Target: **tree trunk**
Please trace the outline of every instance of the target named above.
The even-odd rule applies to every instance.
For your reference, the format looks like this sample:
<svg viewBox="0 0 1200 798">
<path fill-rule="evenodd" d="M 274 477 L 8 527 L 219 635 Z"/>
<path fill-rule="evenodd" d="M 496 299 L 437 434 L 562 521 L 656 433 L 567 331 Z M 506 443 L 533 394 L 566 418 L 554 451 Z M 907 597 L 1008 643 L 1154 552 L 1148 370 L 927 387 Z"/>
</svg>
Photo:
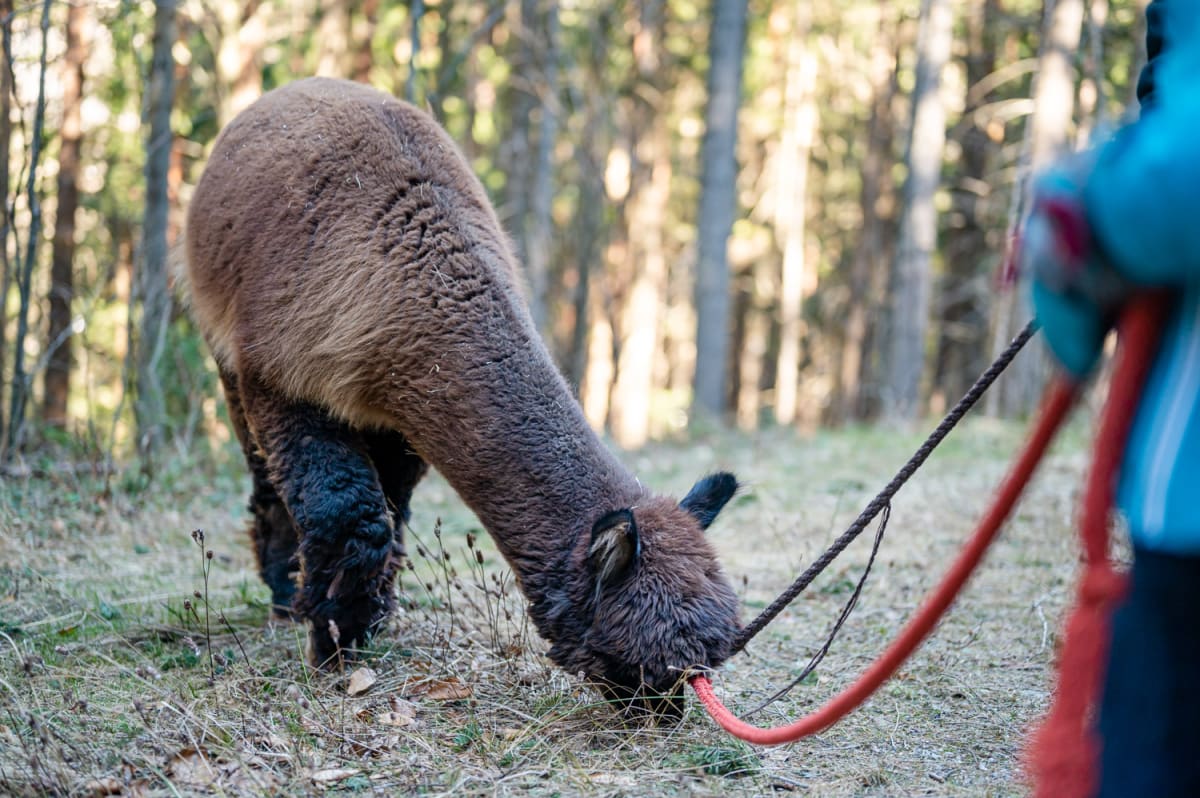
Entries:
<svg viewBox="0 0 1200 798">
<path fill-rule="evenodd" d="M 592 291 L 588 316 L 590 320 L 587 341 L 586 367 L 580 390 L 580 400 L 589 424 L 598 431 L 605 427 L 610 415 L 613 386 L 615 379 L 615 353 L 616 344 L 610 312 L 613 303 L 605 302 L 599 291 Z"/>
<path fill-rule="evenodd" d="M 66 51 L 61 62 L 63 87 L 63 119 L 60 137 L 59 168 L 57 179 L 57 207 L 53 240 L 47 347 L 48 356 L 43 386 L 42 422 L 51 427 L 63 428 L 66 424 L 72 357 L 72 328 L 71 306 L 74 293 L 73 266 L 75 251 L 75 217 L 79 202 L 78 180 L 82 134 L 80 109 L 83 97 L 84 65 L 87 53 L 86 26 L 89 6 L 81 3 L 69 5 L 66 30 Z"/>
<path fill-rule="evenodd" d="M 1109 10 L 1109 0 L 1089 0 L 1086 21 L 1088 47 L 1084 57 L 1083 73 L 1078 90 L 1078 112 L 1079 125 L 1074 144 L 1077 150 L 1087 148 L 1097 125 L 1105 121 L 1107 108 L 1104 87 L 1103 31 L 1105 27 Z"/>
<path fill-rule="evenodd" d="M 0 0 L 0 54 L 2 58 L 0 62 L 0 152 L 5 156 L 0 164 L 0 453 L 4 452 L 5 410 L 5 384 L 4 379 L 7 348 L 7 299 L 11 285 L 12 274 L 8 251 L 8 242 L 10 230 L 9 205 L 10 177 L 8 154 L 10 150 L 11 134 L 11 123 L 12 73 L 9 66 L 12 62 L 11 34 L 13 5 L 12 0 Z"/>
<path fill-rule="evenodd" d="M 930 305 L 932 259 L 937 243 L 938 216 L 934 197 L 940 181 L 945 133 L 945 112 L 940 95 L 941 73 L 949 57 L 951 45 L 951 6 L 949 0 L 922 0 L 915 83 L 912 96 L 912 119 L 905 162 L 909 170 L 903 189 L 904 204 L 901 221 L 900 240 L 893 268 L 883 407 L 885 417 L 899 421 L 913 420 L 920 412 L 920 392 Z"/>
<path fill-rule="evenodd" d="M 418 62 L 420 51 L 421 20 L 424 15 L 425 9 L 423 0 L 413 0 L 409 3 L 410 25 L 410 39 L 411 45 L 408 71 L 405 83 L 405 99 L 411 103 L 417 104 L 417 82 Z"/>
<path fill-rule="evenodd" d="M 815 94 L 818 62 L 815 53 L 805 43 L 810 24 L 807 2 L 800 2 L 795 6 L 793 30 L 787 47 L 783 129 L 779 157 L 775 170 L 775 233 L 782 255 L 779 307 L 780 321 L 780 338 L 776 369 L 775 418 L 780 425 L 789 425 L 796 421 L 799 380 L 801 341 L 804 334 L 802 311 L 804 299 L 816 289 L 816 271 L 805 264 L 806 196 L 809 158 L 817 127 L 817 115 Z"/>
<path fill-rule="evenodd" d="M 351 41 L 355 43 L 351 59 L 351 69 L 350 76 L 353 80 L 364 83 L 369 83 L 371 70 L 373 66 L 373 55 L 372 44 L 378 20 L 380 0 L 361 0 L 358 4 L 359 15 L 353 19 Z"/>
<path fill-rule="evenodd" d="M 878 5 L 878 30 L 871 52 L 871 69 L 872 97 L 859 198 L 862 217 L 861 233 L 851 259 L 849 296 L 838 368 L 837 398 L 832 421 L 843 422 L 865 418 L 866 402 L 863 394 L 868 374 L 874 370 L 869 354 L 871 323 L 884 293 L 872 288 L 885 282 L 888 265 L 885 240 L 890 219 L 885 208 L 885 200 L 892 200 L 894 189 L 890 167 L 895 135 L 892 107 L 897 95 L 897 21 L 884 5 Z"/>
<path fill-rule="evenodd" d="M 500 144 L 499 162 L 505 174 L 505 184 L 500 216 L 506 228 L 514 233 L 514 244 L 518 259 L 523 263 L 526 256 L 525 243 L 521 235 L 528 210 L 529 184 L 532 172 L 532 118 L 537 102 L 530 76 L 535 70 L 532 53 L 534 49 L 532 21 L 536 13 L 536 0 L 522 0 L 512 35 L 510 60 L 512 64 L 513 76 L 507 85 L 509 126 L 504 141 Z"/>
<path fill-rule="evenodd" d="M 261 52 L 266 40 L 266 16 L 272 7 L 257 0 L 249 0 L 244 3 L 223 0 L 218 8 L 220 23 L 220 41 L 217 56 L 217 61 L 221 99 L 219 112 L 222 125 L 229 121 L 263 93 Z"/>
<path fill-rule="evenodd" d="M 978 109 L 991 99 L 986 92 L 974 91 L 996 68 L 996 24 L 1000 15 L 999 0 L 974 0 L 967 18 L 966 88 L 967 102 L 956 134 L 961 150 L 960 170 L 951 195 L 954 222 L 946 234 L 944 275 L 941 288 L 939 339 L 934 385 L 944 402 L 955 402 L 970 386 L 974 378 L 985 368 L 988 351 L 987 333 L 992 291 L 992 279 L 997 263 L 987 234 L 991 226 L 985 215 L 990 193 L 988 173 L 996 148 L 977 113 Z"/>
<path fill-rule="evenodd" d="M 556 0 L 520 0 L 519 21 L 513 43 L 513 77 L 510 83 L 510 127 L 503 148 L 507 174 L 503 217 L 508 228 L 513 231 L 515 246 L 529 285 L 529 306 L 538 330 L 547 341 L 551 340 L 548 304 L 550 249 L 552 245 L 553 151 L 559 124 L 558 80 L 559 42 L 559 18 Z"/>
<path fill-rule="evenodd" d="M 355 53 L 351 45 L 352 19 L 351 0 L 323 0 L 320 5 L 320 18 L 318 23 L 316 36 L 318 51 L 316 74 L 327 77 L 344 78 L 350 76 Z"/>
<path fill-rule="evenodd" d="M 13 343 L 14 359 L 11 383 L 11 395 L 7 434 L 0 460 L 7 461 L 21 445 L 25 412 L 30 390 L 30 376 L 25 373 L 24 358 L 25 342 L 28 331 L 33 273 L 37 260 L 37 251 L 41 236 L 42 214 L 37 188 L 37 176 L 45 125 L 45 90 L 50 22 L 51 0 L 43 0 L 40 28 L 41 36 L 38 76 L 38 89 L 33 124 L 26 188 L 30 219 L 25 258 L 17 266 L 19 299 L 16 336 Z M 2 67 L 9 69 L 10 61 Z"/>
<path fill-rule="evenodd" d="M 604 193 L 604 158 L 611 147 L 611 133 L 608 127 L 611 116 L 611 104 L 601 88 L 591 78 L 600 74 L 608 55 L 603 35 L 597 35 L 591 53 L 592 63 L 579 71 L 573 92 L 576 106 L 582 109 L 582 124 L 578 134 L 579 201 L 575 218 L 576 281 L 572 302 L 574 308 L 570 346 L 564 357 L 569 381 L 583 396 L 582 389 L 588 371 L 589 351 L 589 329 L 591 325 L 596 264 L 600 263 L 604 245 L 604 216 L 606 200 Z"/>
<path fill-rule="evenodd" d="M 1043 34 L 1033 92 L 1033 113 L 1026 122 L 1029 127 L 1026 139 L 1028 150 L 1027 162 L 1019 170 L 1015 192 L 1018 218 L 1023 217 L 1028 204 L 1029 176 L 1044 168 L 1067 149 L 1069 131 L 1074 107 L 1075 81 L 1074 56 L 1080 45 L 1084 6 L 1084 0 L 1046 0 Z M 1030 414 L 1036 405 L 1048 372 L 1048 363 L 1043 348 L 1036 348 L 1013 361 L 1006 378 L 989 391 L 988 411 L 1007 417 L 1018 417 Z M 994 313 L 992 352 L 997 355 L 1032 315 L 1027 286 L 1022 282 L 998 301 Z"/>
<path fill-rule="evenodd" d="M 769 354 L 773 310 L 769 297 L 760 296 L 759 284 L 768 282 L 754 273 L 761 269 L 768 270 L 767 264 L 753 263 L 739 275 L 738 282 L 747 288 L 738 291 L 736 297 L 733 341 L 737 355 L 735 366 L 733 391 L 736 423 L 739 428 L 748 430 L 757 428 L 762 419 L 763 391 Z M 768 275 L 772 282 L 775 275 Z"/>
<path fill-rule="evenodd" d="M 548 344 L 553 342 L 548 300 L 553 226 L 551 208 L 554 192 L 554 173 L 553 152 L 558 133 L 560 105 L 558 99 L 559 21 L 557 3 L 549 0 L 538 19 L 541 61 L 539 71 L 541 78 L 537 104 L 540 117 L 529 186 L 528 214 L 524 224 L 525 264 L 530 285 L 530 305 L 536 326 Z"/>
<path fill-rule="evenodd" d="M 170 317 L 171 301 L 167 280 L 167 231 L 169 207 L 167 177 L 173 137 L 170 125 L 170 115 L 174 97 L 175 65 L 171 51 L 177 37 L 176 17 L 178 0 L 156 0 L 152 63 L 147 90 L 147 106 L 150 126 L 145 169 L 146 197 L 140 270 L 137 282 L 137 297 L 142 307 L 136 350 L 137 397 L 135 404 L 138 451 L 144 459 L 144 469 L 163 442 L 166 424 L 165 400 L 158 366 Z"/>
<path fill-rule="evenodd" d="M 660 318 L 667 275 L 665 240 L 671 169 L 668 134 L 661 120 L 666 72 L 664 58 L 665 1 L 655 0 L 640 7 L 634 23 L 633 52 L 638 75 L 626 101 L 628 113 L 629 196 L 622 205 L 625 240 L 620 296 L 624 297 L 618 321 L 619 339 L 609 420 L 614 439 L 627 449 L 642 445 L 649 437 L 654 371 L 661 336 Z"/>
<path fill-rule="evenodd" d="M 670 189 L 671 167 L 666 131 L 661 125 L 657 125 L 642 138 L 637 148 L 640 157 L 648 162 L 649 179 L 629 202 L 631 220 L 626 275 L 632 275 L 632 282 L 621 316 L 621 338 L 610 418 L 614 438 L 624 448 L 634 448 L 643 445 L 649 437 L 656 361 L 660 354 L 661 332 L 661 313 L 668 270 L 665 250 L 666 220 Z"/>
<path fill-rule="evenodd" d="M 730 284 L 727 250 L 736 208 L 736 147 L 745 39 L 747 0 L 713 0 L 709 45 L 710 62 L 707 83 L 708 101 L 705 114 L 706 127 L 702 145 L 702 178 L 697 223 L 698 242 L 696 288 L 696 364 L 694 382 L 693 417 L 720 420 L 725 416 L 729 367 L 730 309 Z"/>
</svg>

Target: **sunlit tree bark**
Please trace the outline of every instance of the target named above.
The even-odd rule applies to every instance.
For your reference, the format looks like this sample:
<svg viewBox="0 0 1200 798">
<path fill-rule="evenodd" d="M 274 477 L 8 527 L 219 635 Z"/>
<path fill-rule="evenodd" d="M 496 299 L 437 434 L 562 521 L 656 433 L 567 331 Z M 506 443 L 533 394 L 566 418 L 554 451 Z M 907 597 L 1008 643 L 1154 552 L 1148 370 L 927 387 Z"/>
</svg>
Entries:
<svg viewBox="0 0 1200 798">
<path fill-rule="evenodd" d="M 535 323 L 547 342 L 552 340 L 548 303 L 553 225 L 551 207 L 554 191 L 554 171 L 553 154 L 559 126 L 560 106 L 558 99 L 559 22 L 557 3 L 552 0 L 543 0 L 544 7 L 533 19 L 539 26 L 540 60 L 538 72 L 540 77 L 537 100 L 538 118 L 536 146 L 532 152 L 532 162 L 530 171 L 528 213 L 524 221 L 522 238 L 524 243 L 525 263 L 530 284 L 530 301 Z M 525 0 L 525 4 L 535 5 L 534 0 Z"/>
<path fill-rule="evenodd" d="M 263 89 L 261 51 L 265 44 L 267 18 L 272 6 L 259 0 L 251 0 L 241 3 L 230 0 L 221 0 L 217 7 L 220 29 L 220 38 L 217 56 L 217 63 L 221 96 L 220 119 L 226 123 L 261 95 Z"/>
<path fill-rule="evenodd" d="M 66 51 L 60 63 L 61 72 L 63 116 L 60 137 L 57 184 L 57 205 L 52 253 L 50 294 L 48 298 L 49 322 L 47 341 L 47 356 L 41 414 L 43 423 L 53 427 L 65 427 L 72 366 L 72 301 L 74 297 L 73 267 L 76 245 L 76 213 L 79 203 L 78 183 L 82 134 L 80 107 L 83 99 L 84 65 L 87 54 L 86 28 L 90 7 L 81 3 L 68 6 L 66 30 Z"/>
<path fill-rule="evenodd" d="M 779 306 L 780 339 L 776 370 L 775 417 L 777 423 L 787 425 L 796 421 L 800 366 L 801 340 L 804 334 L 802 311 L 804 299 L 815 291 L 817 280 L 814 266 L 806 261 L 806 197 L 810 154 L 817 127 L 816 88 L 818 59 L 806 42 L 809 25 L 807 3 L 796 3 L 793 29 L 787 49 L 783 127 L 778 162 L 775 170 L 776 190 L 775 231 L 782 257 Z"/>
<path fill-rule="evenodd" d="M 169 121 L 174 98 L 175 65 L 171 51 L 177 37 L 176 0 L 156 0 L 152 63 L 146 92 L 149 123 L 145 171 L 146 196 L 140 267 L 137 279 L 136 293 L 141 310 L 135 356 L 137 393 L 134 407 L 137 426 L 138 450 L 147 468 L 150 458 L 162 445 L 167 421 L 163 388 L 159 368 L 170 317 L 171 301 L 167 283 L 167 231 L 169 208 L 167 177 L 173 136 Z"/>
<path fill-rule="evenodd" d="M 737 165 L 735 155 L 746 25 L 747 0 L 713 0 L 709 40 L 708 100 L 705 117 L 706 126 L 701 155 L 702 170 L 700 204 L 697 223 L 698 245 L 696 285 L 696 364 L 694 382 L 694 414 L 720 420 L 725 413 L 728 381 L 730 325 L 730 287 L 727 247 L 735 213 Z"/>
<path fill-rule="evenodd" d="M 965 66 L 967 95 L 963 115 L 953 134 L 962 152 L 951 193 L 951 221 L 944 237 L 945 260 L 939 298 L 938 339 L 934 379 L 935 388 L 944 403 L 954 402 L 968 389 L 976 376 L 987 366 L 988 353 L 987 330 L 995 271 L 999 262 L 1000 237 L 994 234 L 995 221 L 985 218 L 993 188 L 989 176 L 996 150 L 997 125 L 978 112 L 993 97 L 978 89 L 997 66 L 997 30 L 1001 10 L 999 0 L 974 0 L 967 10 Z"/>
<path fill-rule="evenodd" d="M 8 322 L 7 303 L 12 277 L 8 246 L 11 224 L 9 212 L 10 173 L 8 156 L 10 150 L 11 138 L 12 58 L 11 44 L 13 0 L 0 0 L 0 151 L 4 156 L 0 165 L 0 453 L 4 452 L 5 410 L 5 370 L 7 350 L 7 328 Z"/>
<path fill-rule="evenodd" d="M 636 80 L 626 99 L 627 117 L 625 136 L 627 141 L 629 191 L 623 207 L 626 242 L 623 265 L 619 263 L 623 301 L 617 322 L 619 345 L 609 418 L 612 435 L 624 447 L 638 447 L 648 439 L 655 360 L 659 356 L 660 326 L 667 271 L 664 245 L 671 172 L 668 131 L 659 121 L 663 108 L 667 55 L 663 46 L 666 6 L 661 0 L 651 0 L 635 10 L 633 44 Z"/>
<path fill-rule="evenodd" d="M 582 391 L 588 371 L 589 357 L 589 331 L 594 315 L 607 313 L 607 309 L 595 307 L 597 273 L 602 271 L 602 255 L 606 241 L 604 177 L 604 159 L 611 145 L 611 101 L 598 82 L 608 58 L 605 25 L 599 19 L 589 28 L 594 45 L 578 65 L 571 81 L 573 104 L 579 111 L 575 129 L 570 133 L 579 139 L 575 160 L 579 171 L 579 199 L 574 221 L 574 245 L 576 281 L 570 300 L 573 308 L 569 346 L 564 357 L 568 379 L 580 392 L 581 399 L 585 398 Z M 605 422 L 602 414 L 598 427 Z M 611 342 L 607 348 L 611 356 Z"/>
<path fill-rule="evenodd" d="M 882 291 L 872 289 L 886 282 L 891 200 L 894 192 L 890 158 L 895 138 L 893 104 L 897 94 L 896 19 L 883 4 L 877 6 L 878 26 L 870 54 L 871 98 L 865 153 L 862 160 L 859 205 L 862 218 L 861 231 L 852 255 L 848 305 L 838 367 L 837 399 L 833 421 L 846 421 L 863 418 L 867 408 L 863 390 L 865 384 L 878 384 L 871 376 L 879 370 L 869 357 L 872 325 L 879 314 L 872 312 L 881 307 Z"/>
<path fill-rule="evenodd" d="M 379 0 L 360 0 L 351 28 L 352 32 L 351 38 L 352 48 L 350 77 L 356 81 L 366 83 L 370 81 L 370 75 L 374 62 L 372 43 L 377 25 L 380 4 Z"/>
<path fill-rule="evenodd" d="M 950 0 L 923 0 L 921 10 L 921 32 L 918 37 L 916 80 L 912 95 L 912 119 L 905 161 L 908 173 L 904 186 L 899 245 L 894 263 L 890 292 L 889 334 L 886 344 L 886 377 L 883 396 L 883 412 L 886 417 L 898 420 L 914 419 L 920 412 L 920 393 L 929 321 L 933 255 L 937 246 L 938 223 L 935 195 L 940 181 L 945 135 L 945 112 L 940 92 L 942 71 L 949 58 L 952 40 Z"/>
<path fill-rule="evenodd" d="M 51 9 L 51 0 L 43 0 L 40 17 L 40 51 L 37 75 L 37 97 L 34 112 L 32 138 L 25 187 L 29 216 L 29 223 L 24 258 L 17 263 L 17 283 L 19 298 L 16 335 L 13 343 L 14 358 L 10 390 L 10 406 L 7 432 L 0 458 L 8 460 L 23 445 L 23 429 L 31 385 L 31 374 L 27 373 L 25 365 L 25 344 L 29 326 L 33 275 L 38 259 L 38 250 L 41 238 L 42 214 L 38 185 L 38 176 L 45 125 L 47 64 Z"/>
<path fill-rule="evenodd" d="M 1083 73 L 1079 82 L 1077 106 L 1079 123 L 1075 139 L 1076 149 L 1087 147 L 1098 125 L 1104 125 L 1107 121 L 1107 104 L 1103 89 L 1104 51 L 1103 32 L 1109 12 L 1109 0 L 1088 0 L 1086 14 L 1087 48 L 1084 56 Z"/>
</svg>

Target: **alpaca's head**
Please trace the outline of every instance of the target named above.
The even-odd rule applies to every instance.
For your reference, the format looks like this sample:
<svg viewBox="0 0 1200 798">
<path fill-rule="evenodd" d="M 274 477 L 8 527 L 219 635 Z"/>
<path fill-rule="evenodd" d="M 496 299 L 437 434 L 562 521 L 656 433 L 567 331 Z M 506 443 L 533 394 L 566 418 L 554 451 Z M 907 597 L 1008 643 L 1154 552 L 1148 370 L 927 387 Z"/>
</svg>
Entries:
<svg viewBox="0 0 1200 798">
<path fill-rule="evenodd" d="M 686 669 L 717 666 L 730 655 L 733 641 L 740 628 L 737 598 L 703 533 L 738 487 L 732 474 L 720 473 L 701 479 L 681 502 L 655 497 L 636 506 L 611 512 L 595 520 L 576 584 L 582 610 L 579 621 L 587 627 L 556 644 L 550 654 L 563 668 L 582 672 L 610 698 L 632 710 L 675 715 L 680 709 Z"/>
</svg>

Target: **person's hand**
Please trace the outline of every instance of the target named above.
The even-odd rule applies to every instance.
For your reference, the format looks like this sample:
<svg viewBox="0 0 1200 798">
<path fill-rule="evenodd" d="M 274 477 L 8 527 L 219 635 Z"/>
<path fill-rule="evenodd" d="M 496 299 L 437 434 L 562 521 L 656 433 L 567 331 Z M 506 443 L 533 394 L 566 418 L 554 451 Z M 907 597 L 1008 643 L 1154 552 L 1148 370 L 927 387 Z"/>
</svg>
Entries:
<svg viewBox="0 0 1200 798">
<path fill-rule="evenodd" d="M 1127 284 L 1102 254 L 1089 226 L 1083 199 L 1083 188 L 1093 160 L 1092 155 L 1076 155 L 1035 178 L 1031 211 L 1022 234 L 1019 256 L 1021 271 L 1031 277 L 1034 309 L 1047 343 L 1058 362 L 1077 380 L 1085 378 L 1097 361 L 1106 335 L 1112 324 L 1116 311 L 1128 293 Z"/>
</svg>

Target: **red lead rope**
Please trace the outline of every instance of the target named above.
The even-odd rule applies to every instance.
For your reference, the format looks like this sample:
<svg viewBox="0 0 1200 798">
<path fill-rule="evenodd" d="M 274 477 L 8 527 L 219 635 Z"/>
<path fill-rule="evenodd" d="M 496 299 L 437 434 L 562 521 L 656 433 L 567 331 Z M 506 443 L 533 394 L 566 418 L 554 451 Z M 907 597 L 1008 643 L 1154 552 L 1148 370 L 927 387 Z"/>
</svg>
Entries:
<svg viewBox="0 0 1200 798">
<path fill-rule="evenodd" d="M 1064 378 L 1056 378 L 1047 393 L 1039 421 L 1018 460 L 1002 484 L 991 507 L 946 576 L 893 643 L 860 678 L 818 710 L 790 724 L 773 728 L 760 728 L 737 719 L 717 698 L 708 677 L 700 674 L 689 679 L 705 709 L 722 728 L 741 739 L 758 745 L 776 745 L 792 742 L 830 727 L 870 697 L 900 666 L 925 639 L 950 606 L 996 536 L 1073 405 L 1079 389 Z M 1089 479 L 1083 529 L 1089 569 L 1111 574 L 1107 559 L 1107 521 L 1117 466 L 1121 460 L 1126 434 L 1156 342 L 1156 331 L 1163 312 L 1158 302 L 1147 300 L 1134 303 L 1123 317 L 1121 327 L 1122 344 L 1096 446 L 1097 456 Z M 1072 641 L 1069 630 L 1062 660 L 1067 664 Z M 1083 588 L 1095 591 L 1095 579 L 1085 575 Z M 1066 722 L 1068 726 L 1082 728 L 1083 720 Z M 1100 518 L 1099 522 L 1088 522 L 1088 518 Z M 1103 584 L 1098 592 L 1108 594 Z M 1111 581 L 1100 575 L 1100 582 Z"/>
</svg>

